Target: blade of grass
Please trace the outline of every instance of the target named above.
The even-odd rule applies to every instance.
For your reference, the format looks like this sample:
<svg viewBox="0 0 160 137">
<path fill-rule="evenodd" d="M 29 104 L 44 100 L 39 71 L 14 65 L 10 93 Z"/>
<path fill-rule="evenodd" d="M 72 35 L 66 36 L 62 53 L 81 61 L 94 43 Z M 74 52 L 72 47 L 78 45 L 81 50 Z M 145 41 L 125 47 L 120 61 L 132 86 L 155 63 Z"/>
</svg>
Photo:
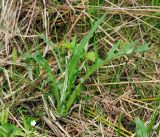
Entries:
<svg viewBox="0 0 160 137">
<path fill-rule="evenodd" d="M 121 123 L 122 117 L 122 113 L 120 113 L 118 117 L 118 127 L 117 131 L 118 137 L 122 136 L 121 135 Z"/>
<path fill-rule="evenodd" d="M 149 134 L 153 129 L 155 123 L 158 117 L 159 113 L 156 111 L 155 111 L 152 116 L 151 119 L 151 120 L 149 124 L 147 130 Z"/>
</svg>

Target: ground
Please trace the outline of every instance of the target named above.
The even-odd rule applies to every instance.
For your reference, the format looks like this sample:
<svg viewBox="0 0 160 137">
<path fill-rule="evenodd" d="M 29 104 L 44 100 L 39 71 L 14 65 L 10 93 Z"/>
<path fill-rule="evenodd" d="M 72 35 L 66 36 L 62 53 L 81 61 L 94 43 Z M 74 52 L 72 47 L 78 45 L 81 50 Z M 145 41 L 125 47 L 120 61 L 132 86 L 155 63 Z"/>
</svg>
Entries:
<svg viewBox="0 0 160 137">
<path fill-rule="evenodd" d="M 60 137 L 70 136 L 77 137 L 158 137 L 160 136 L 160 36 L 160 1 L 158 0 L 93 0 L 23 0 L 19 1 L 13 0 L 0 0 L 0 111 L 0 137 L 20 136 L 29 137 L 51 137 L 55 136 Z"/>
</svg>

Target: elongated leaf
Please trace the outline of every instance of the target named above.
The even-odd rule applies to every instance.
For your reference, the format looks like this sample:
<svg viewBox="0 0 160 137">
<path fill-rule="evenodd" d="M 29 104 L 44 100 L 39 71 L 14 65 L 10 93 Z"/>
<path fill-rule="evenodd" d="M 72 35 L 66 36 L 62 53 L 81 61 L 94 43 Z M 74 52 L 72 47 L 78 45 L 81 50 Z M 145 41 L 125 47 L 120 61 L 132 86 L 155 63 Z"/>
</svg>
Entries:
<svg viewBox="0 0 160 137">
<path fill-rule="evenodd" d="M 141 121 L 139 117 L 137 117 L 135 118 L 136 128 L 136 133 L 137 137 L 148 137 L 148 134 L 147 129 L 143 122 L 144 121 Z"/>
<path fill-rule="evenodd" d="M 138 41 L 134 41 L 132 42 L 131 42 L 127 44 L 121 49 L 120 50 L 117 54 L 117 56 L 123 56 L 125 54 L 131 54 L 132 53 L 137 42 Z"/>
<path fill-rule="evenodd" d="M 0 113 L 0 124 L 8 123 L 6 122 L 8 121 L 9 109 L 8 108 L 6 109 L 3 108 L 1 112 Z"/>
<path fill-rule="evenodd" d="M 145 96 L 141 89 L 138 87 L 137 87 L 135 83 L 130 84 L 132 85 L 134 89 L 137 93 L 138 94 L 143 98 L 145 98 Z"/>
<path fill-rule="evenodd" d="M 157 113 L 159 112 L 155 111 L 152 116 L 151 119 L 150 123 L 149 123 L 148 127 L 147 131 L 148 129 L 148 133 L 149 133 L 153 130 L 154 126 L 155 123 L 157 119 L 159 114 Z"/>
<path fill-rule="evenodd" d="M 61 95 L 61 104 L 66 101 L 67 96 L 69 96 L 72 92 L 71 90 L 74 88 L 75 82 L 78 75 L 78 63 L 80 59 L 80 57 L 78 51 L 78 46 L 76 44 L 76 39 L 73 44 L 73 54 L 71 58 L 68 62 L 67 67 L 66 65 L 65 75 L 65 79 L 63 85 L 63 89 Z"/>
<path fill-rule="evenodd" d="M 118 137 L 122 136 L 121 135 L 121 125 L 122 117 L 122 113 L 120 113 L 118 117 L 118 129 L 117 131 Z"/>
<path fill-rule="evenodd" d="M 109 60 L 113 59 L 114 57 L 115 59 L 115 54 L 116 56 L 115 52 L 118 48 L 120 43 L 120 41 L 119 41 L 114 45 L 113 46 L 109 51 L 107 55 L 106 61 Z"/>
<path fill-rule="evenodd" d="M 57 104 L 57 109 L 59 109 L 60 105 L 60 94 L 59 93 L 57 84 L 52 72 L 52 71 L 49 65 L 48 66 L 48 62 L 39 54 L 37 54 L 37 55 L 33 57 L 35 61 L 37 61 L 40 65 L 44 69 L 48 76 L 51 80 L 52 82 L 51 81 L 53 90 L 52 92 L 56 100 Z"/>
<path fill-rule="evenodd" d="M 69 99 L 68 100 L 66 107 L 66 115 L 77 97 L 79 96 L 82 89 L 81 90 L 82 86 L 82 85 L 81 82 L 73 92 Z"/>
<path fill-rule="evenodd" d="M 80 95 L 81 91 L 82 85 L 89 77 L 89 76 L 99 68 L 103 62 L 100 58 L 99 60 L 97 60 L 95 64 L 87 71 L 85 75 L 81 80 L 79 84 L 75 90 L 73 92 L 69 98 L 66 108 L 66 114 L 74 102 L 76 98 Z"/>
<path fill-rule="evenodd" d="M 63 71 L 63 70 L 60 59 L 60 52 L 56 45 L 51 41 L 52 40 L 47 39 L 45 35 L 40 35 L 37 31 L 37 33 L 44 41 L 51 50 L 53 55 L 54 55 L 54 56 L 56 60 L 60 70 L 61 70 L 62 73 Z M 57 50 L 58 55 L 57 53 L 56 55 L 56 52 L 53 50 Z"/>
<path fill-rule="evenodd" d="M 149 50 L 150 48 L 149 47 L 149 43 L 145 43 L 144 45 L 139 46 L 139 47 L 134 49 L 134 52 L 144 52 Z"/>
<path fill-rule="evenodd" d="M 79 51 L 81 53 L 83 51 L 84 47 L 87 43 L 87 41 L 88 43 L 90 39 L 93 35 L 96 30 L 99 26 L 104 20 L 107 14 L 105 14 L 97 21 L 96 22 L 93 26 L 89 32 L 82 40 L 79 45 L 80 46 Z"/>
<path fill-rule="evenodd" d="M 104 62 L 102 61 L 104 60 L 98 59 L 97 59 L 96 63 L 91 66 L 86 72 L 84 77 L 82 78 L 81 79 L 81 83 L 83 83 L 88 79 L 90 75 L 94 73 L 98 68 L 99 70 L 100 65 L 101 67 Z"/>
</svg>

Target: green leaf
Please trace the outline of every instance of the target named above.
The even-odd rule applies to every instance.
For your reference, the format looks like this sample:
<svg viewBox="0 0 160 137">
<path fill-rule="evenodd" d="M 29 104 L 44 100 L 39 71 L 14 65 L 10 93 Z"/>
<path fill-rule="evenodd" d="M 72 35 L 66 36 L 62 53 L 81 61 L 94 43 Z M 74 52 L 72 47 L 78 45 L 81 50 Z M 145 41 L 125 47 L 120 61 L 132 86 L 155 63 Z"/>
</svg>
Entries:
<svg viewBox="0 0 160 137">
<path fill-rule="evenodd" d="M 134 89 L 137 93 L 138 94 L 143 98 L 145 98 L 145 96 L 141 89 L 140 88 L 136 86 L 137 85 L 133 83 L 130 85 L 132 85 Z"/>
<path fill-rule="evenodd" d="M 0 123 L 2 124 L 7 123 L 8 119 L 9 109 L 7 109 L 9 108 L 5 109 L 3 108 L 1 113 L 0 111 Z"/>
<path fill-rule="evenodd" d="M 5 137 L 17 137 L 15 136 L 19 137 L 17 136 L 22 136 L 23 134 L 22 130 L 19 128 L 18 129 L 15 125 L 8 123 L 4 123 L 6 124 L 2 124 L 0 127 L 0 136 Z"/>
<path fill-rule="evenodd" d="M 121 49 L 120 50 L 117 55 L 118 56 L 122 56 L 126 54 L 131 54 L 132 53 L 137 42 L 138 41 L 132 41 L 134 42 L 130 42 L 127 44 Z"/>
<path fill-rule="evenodd" d="M 152 116 L 151 119 L 150 123 L 149 123 L 148 127 L 147 131 L 148 129 L 148 133 L 149 133 L 153 130 L 154 126 L 155 123 L 159 115 L 158 111 L 155 111 Z"/>
<path fill-rule="evenodd" d="M 85 58 L 90 60 L 94 62 L 95 62 L 96 57 L 95 56 L 95 52 L 91 51 L 93 52 L 90 52 L 86 53 Z"/>
<path fill-rule="evenodd" d="M 31 81 L 32 80 L 33 82 L 33 77 L 32 68 L 27 64 L 26 63 L 26 68 L 28 72 L 28 75 Z"/>
<path fill-rule="evenodd" d="M 55 78 L 49 65 L 47 61 L 48 60 L 46 60 L 41 56 L 43 55 L 38 54 L 34 56 L 33 59 L 38 62 L 43 69 L 44 69 L 47 74 L 49 79 L 51 80 L 52 90 L 52 95 L 53 93 L 55 100 L 56 98 L 57 105 L 57 109 L 60 109 L 60 92 L 59 94 L 57 83 Z"/>
<path fill-rule="evenodd" d="M 85 74 L 85 76 L 81 78 L 81 82 L 82 84 L 88 79 L 90 75 L 94 73 L 99 67 L 103 65 L 104 61 L 99 58 L 98 58 L 95 63 L 96 64 L 94 64 L 89 68 L 88 69 Z"/>
<path fill-rule="evenodd" d="M 29 131 L 33 131 L 33 126 L 31 124 L 32 121 L 36 119 L 32 117 L 27 116 L 29 117 L 26 116 L 25 118 L 23 115 L 22 119 L 23 121 L 23 125 L 25 129 L 25 130 Z"/>
<path fill-rule="evenodd" d="M 65 110 L 66 114 L 67 114 L 70 108 L 74 102 L 77 97 L 79 96 L 82 89 L 82 84 L 79 84 L 75 90 L 74 90 L 67 103 L 66 108 L 66 112 Z"/>
<path fill-rule="evenodd" d="M 118 127 L 117 131 L 118 137 L 122 136 L 121 135 L 121 124 L 122 118 L 122 114 L 121 112 L 118 116 Z"/>
<path fill-rule="evenodd" d="M 139 46 L 139 47 L 134 49 L 134 52 L 145 52 L 149 50 L 150 50 L 149 45 L 149 43 L 145 43 L 144 45 Z"/>
<path fill-rule="evenodd" d="M 107 55 L 106 62 L 109 60 L 113 59 L 114 58 L 115 58 L 116 53 L 115 52 L 118 48 L 120 44 L 120 41 L 119 41 L 114 45 L 113 45 L 111 49 L 109 51 Z"/>
<path fill-rule="evenodd" d="M 98 22 L 97 20 L 91 29 L 85 37 L 84 35 L 84 37 L 79 44 L 80 48 L 79 47 L 79 52 L 81 55 L 83 51 L 85 46 L 89 41 L 90 39 L 93 35 L 96 30 L 99 26 L 104 20 L 107 14 L 104 14 L 99 20 L 98 18 Z"/>
<path fill-rule="evenodd" d="M 79 52 L 78 47 L 76 43 L 74 43 L 72 56 L 70 60 L 69 58 L 66 68 L 65 73 L 65 79 L 63 83 L 63 90 L 61 92 L 61 103 L 65 102 L 67 97 L 71 94 L 72 94 L 72 89 L 74 89 L 75 85 L 74 87 L 76 79 L 79 73 L 78 70 L 79 66 L 78 62 L 79 64 L 80 58 L 84 55 L 80 55 Z"/>
<path fill-rule="evenodd" d="M 15 47 L 14 47 L 12 51 L 11 57 L 12 57 L 13 62 L 16 62 L 17 58 L 18 54 L 17 56 L 17 51 Z"/>
<path fill-rule="evenodd" d="M 148 137 L 147 127 L 145 126 L 143 121 L 141 121 L 139 117 L 137 117 L 135 118 L 136 128 L 136 133 L 137 137 Z"/>
<path fill-rule="evenodd" d="M 57 46 L 50 40 L 48 38 L 47 39 L 45 35 L 41 35 L 37 32 L 38 35 L 44 40 L 45 43 L 47 44 L 47 45 L 51 49 L 51 51 L 54 56 L 56 60 L 60 70 L 61 70 L 61 72 L 63 72 L 63 69 L 61 64 L 61 61 L 60 61 L 60 52 Z M 55 50 L 57 50 L 55 51 Z M 57 51 L 57 52 L 56 52 Z M 56 54 L 57 53 L 57 54 Z"/>
</svg>

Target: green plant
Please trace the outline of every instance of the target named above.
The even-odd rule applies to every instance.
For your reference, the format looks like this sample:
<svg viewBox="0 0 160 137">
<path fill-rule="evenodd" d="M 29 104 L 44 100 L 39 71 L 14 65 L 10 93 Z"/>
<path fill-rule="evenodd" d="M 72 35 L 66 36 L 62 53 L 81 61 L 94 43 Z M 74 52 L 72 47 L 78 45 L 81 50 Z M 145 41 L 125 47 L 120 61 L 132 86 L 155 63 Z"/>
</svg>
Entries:
<svg viewBox="0 0 160 137">
<path fill-rule="evenodd" d="M 8 118 L 9 114 L 9 110 L 8 108 L 4 109 L 6 108 L 2 108 L 2 110 L 0 114 L 0 137 L 14 137 L 18 136 L 16 137 L 23 136 L 31 137 L 35 136 L 33 137 L 39 136 L 36 132 L 33 127 L 37 124 L 36 123 L 35 118 L 24 116 L 26 117 L 22 116 L 22 119 L 23 127 L 20 128 L 18 127 L 14 124 L 9 123 Z"/>
<path fill-rule="evenodd" d="M 24 135 L 21 129 L 12 124 L 8 123 L 8 117 L 9 109 L 5 109 L 3 108 L 0 114 L 0 137 L 17 137 L 15 136 L 19 137 L 17 136 L 23 136 Z"/>
<path fill-rule="evenodd" d="M 151 3 L 152 6 L 158 6 L 160 4 L 160 0 L 152 0 Z"/>
<path fill-rule="evenodd" d="M 129 54 L 136 52 L 143 52 L 148 50 L 148 44 L 145 44 L 139 47 L 135 48 L 135 46 L 137 43 L 136 41 L 129 43 L 125 45 L 120 49 L 119 50 L 120 41 L 115 44 L 109 51 L 107 55 L 106 59 L 103 60 L 98 57 L 96 51 L 90 52 L 88 52 L 88 44 L 90 39 L 98 27 L 104 20 L 106 15 L 103 15 L 93 26 L 87 35 L 83 38 L 79 44 L 77 44 L 76 38 L 75 36 L 72 42 L 68 45 L 72 47 L 69 48 L 72 49 L 70 58 L 66 60 L 65 77 L 60 81 L 56 81 L 55 76 L 54 76 L 50 67 L 46 59 L 42 57 L 41 53 L 37 53 L 33 58 L 45 71 L 48 77 L 48 82 L 52 87 L 52 92 L 51 92 L 54 97 L 56 102 L 57 114 L 60 116 L 66 116 L 67 114 L 74 102 L 80 94 L 82 90 L 82 86 L 83 84 L 90 76 L 92 74 L 98 69 L 105 64 L 106 64 L 113 60 L 123 56 Z M 81 73 L 83 69 L 83 67 L 87 68 L 85 73 L 78 81 L 78 77 Z M 86 57 L 94 62 L 90 67 L 87 63 Z M 42 37 L 46 42 L 50 47 L 52 43 L 52 42 L 48 40 L 43 36 Z M 57 60 L 59 61 L 58 57 L 56 56 L 54 51 L 52 51 L 54 54 Z"/>
<path fill-rule="evenodd" d="M 0 137 L 17 137 L 15 136 L 19 137 L 17 136 L 23 136 L 24 135 L 21 129 L 16 127 L 15 125 L 8 123 L 4 123 L 6 124 L 2 124 L 0 127 Z"/>
<path fill-rule="evenodd" d="M 150 134 L 154 127 L 154 125 L 156 121 L 158 116 L 158 112 L 156 111 L 155 111 L 152 116 L 150 122 L 146 127 L 144 123 L 142 120 L 141 121 L 139 117 L 137 117 L 135 118 L 136 128 L 136 133 L 137 137 L 149 137 Z"/>
<path fill-rule="evenodd" d="M 34 128 L 33 128 L 36 124 L 36 119 L 32 117 L 28 116 L 22 116 L 22 120 L 24 128 L 25 133 L 27 137 L 34 137 L 39 136 L 36 132 Z"/>
</svg>

